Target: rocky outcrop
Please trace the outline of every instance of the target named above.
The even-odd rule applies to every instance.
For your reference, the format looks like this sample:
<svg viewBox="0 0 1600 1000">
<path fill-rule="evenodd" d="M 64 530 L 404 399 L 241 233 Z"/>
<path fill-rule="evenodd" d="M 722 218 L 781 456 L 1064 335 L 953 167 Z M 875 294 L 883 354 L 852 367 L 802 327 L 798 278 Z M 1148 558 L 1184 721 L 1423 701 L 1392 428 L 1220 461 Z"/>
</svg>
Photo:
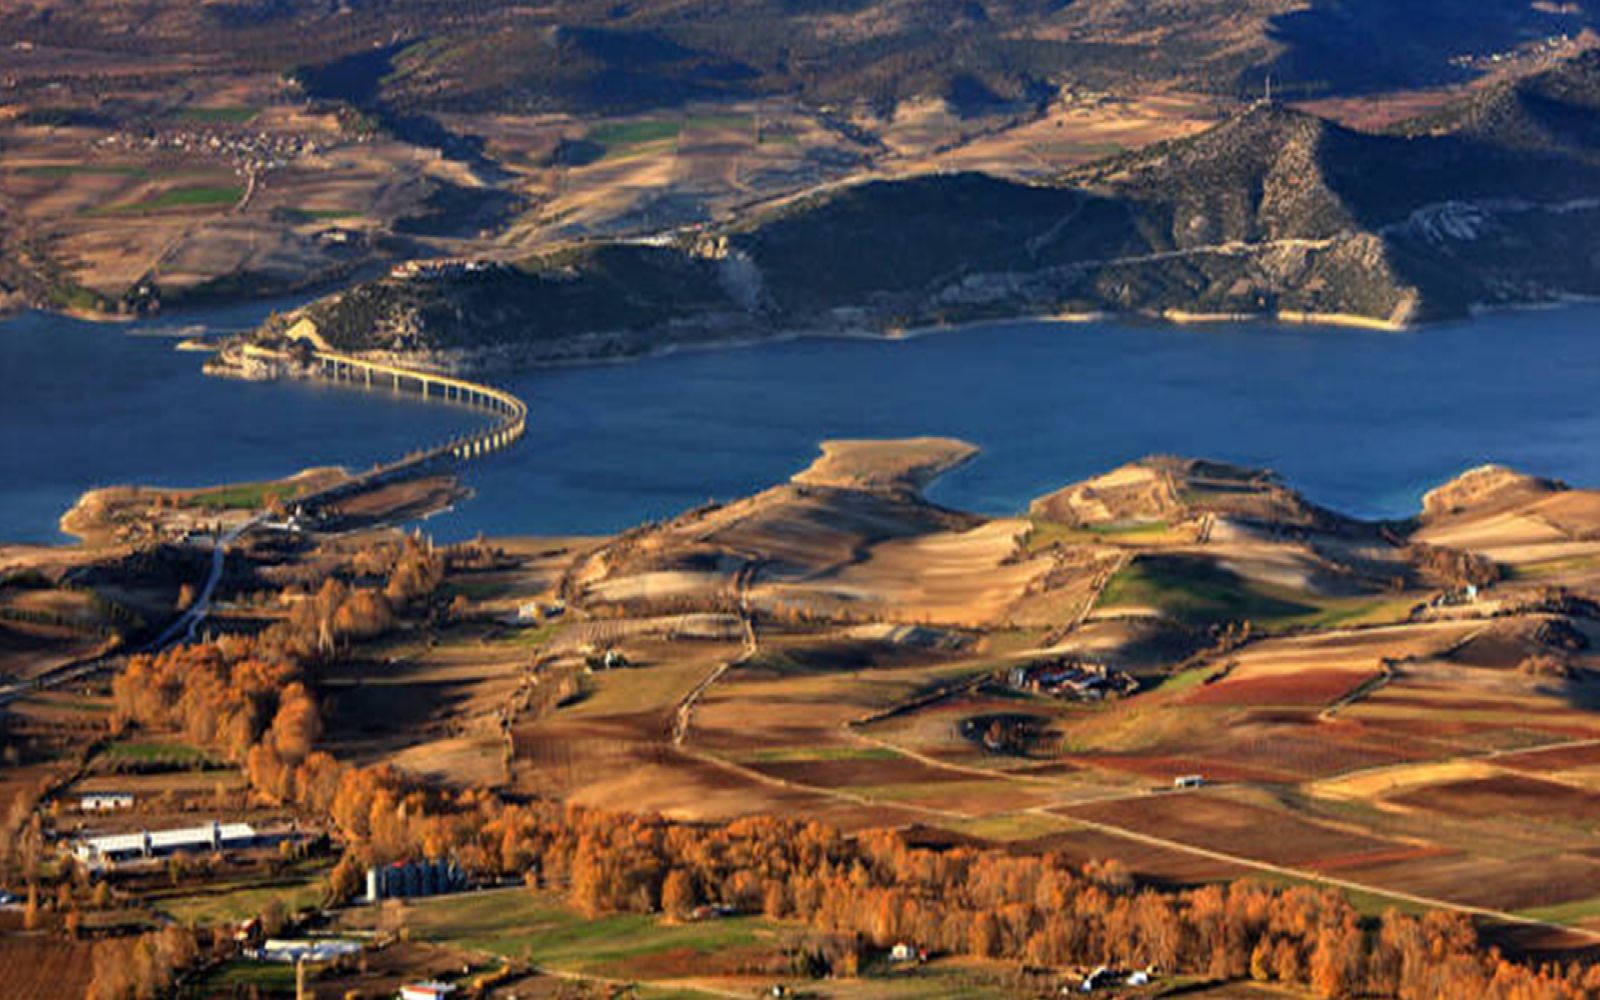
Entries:
<svg viewBox="0 0 1600 1000">
<path fill-rule="evenodd" d="M 1561 482 L 1520 473 L 1503 466 L 1490 464 L 1470 470 L 1425 494 L 1423 498 L 1423 519 L 1428 520 L 1466 513 L 1478 514 L 1517 507 L 1550 494 L 1566 490 L 1567 486 Z"/>
<path fill-rule="evenodd" d="M 1154 455 L 1123 466 L 1108 473 L 1074 484 L 1035 500 L 1028 511 L 1034 517 L 1076 527 L 1186 521 L 1208 515 L 1279 527 L 1335 529 L 1345 524 L 1344 519 L 1310 503 L 1268 471 L 1214 461 Z"/>
</svg>

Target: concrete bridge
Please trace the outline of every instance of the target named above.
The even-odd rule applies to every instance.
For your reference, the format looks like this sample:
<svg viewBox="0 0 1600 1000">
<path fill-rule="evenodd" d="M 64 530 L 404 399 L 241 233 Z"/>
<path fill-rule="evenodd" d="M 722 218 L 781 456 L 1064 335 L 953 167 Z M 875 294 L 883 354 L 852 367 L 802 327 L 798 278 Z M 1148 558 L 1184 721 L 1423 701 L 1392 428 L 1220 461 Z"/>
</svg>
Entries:
<svg viewBox="0 0 1600 1000">
<path fill-rule="evenodd" d="M 368 470 L 327 489 L 299 497 L 294 503 L 303 511 L 310 511 L 325 503 L 390 482 L 416 475 L 439 464 L 478 458 L 509 447 L 526 433 L 528 408 L 522 400 L 509 392 L 467 380 L 324 350 L 314 350 L 308 358 L 250 344 L 245 354 L 269 362 L 300 367 L 306 374 L 339 384 L 417 394 L 425 399 L 484 411 L 498 418 L 484 427 L 411 453 Z"/>
<path fill-rule="evenodd" d="M 407 391 L 416 393 L 427 399 L 488 411 L 499 415 L 501 419 L 485 429 L 452 439 L 407 459 L 415 461 L 422 457 L 433 460 L 447 456 L 463 460 L 489 454 L 509 446 L 525 434 L 528 412 L 526 404 L 512 393 L 466 380 L 327 351 L 315 351 L 312 363 L 318 376 L 335 382 L 363 385 L 368 388 L 386 386 L 397 392 Z"/>
</svg>

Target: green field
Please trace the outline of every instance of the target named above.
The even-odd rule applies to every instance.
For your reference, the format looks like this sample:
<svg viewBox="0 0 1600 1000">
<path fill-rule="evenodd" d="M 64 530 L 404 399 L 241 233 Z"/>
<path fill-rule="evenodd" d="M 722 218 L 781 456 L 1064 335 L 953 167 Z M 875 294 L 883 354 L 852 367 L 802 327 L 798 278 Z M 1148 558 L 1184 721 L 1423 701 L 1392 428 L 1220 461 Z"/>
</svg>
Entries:
<svg viewBox="0 0 1600 1000">
<path fill-rule="evenodd" d="M 208 885 L 202 891 L 157 900 L 154 907 L 161 913 L 182 925 L 207 926 L 223 923 L 237 923 L 260 914 L 271 899 L 279 899 L 287 914 L 316 908 L 323 900 L 322 876 L 325 866 L 297 866 L 296 870 L 275 881 Z"/>
<path fill-rule="evenodd" d="M 178 767 L 202 767 L 214 763 L 215 759 L 204 750 L 183 743 L 123 741 L 109 744 L 100 752 L 100 758 L 114 763 L 165 764 Z"/>
<path fill-rule="evenodd" d="M 1600 897 L 1593 897 L 1550 906 L 1518 911 L 1519 916 L 1561 924 L 1574 925 L 1589 923 L 1600 917 Z"/>
<path fill-rule="evenodd" d="M 1096 606 L 1104 608 L 1149 607 L 1190 626 L 1201 627 L 1218 623 L 1250 621 L 1255 627 L 1270 632 L 1293 628 L 1323 628 L 1404 620 L 1413 602 L 1410 598 L 1382 596 L 1327 597 L 1252 582 L 1209 560 L 1183 556 L 1147 556 L 1136 559 L 1110 579 Z"/>
<path fill-rule="evenodd" d="M 776 763 L 898 759 L 903 755 L 891 749 L 878 747 L 776 747 L 758 750 L 742 756 L 741 760 L 748 763 Z"/>
<path fill-rule="evenodd" d="M 1154 556 L 1134 560 L 1111 578 L 1098 601 L 1101 607 L 1149 607 L 1191 625 L 1201 626 L 1217 622 L 1248 620 L 1263 623 L 1310 617 L 1320 610 L 1311 604 L 1273 597 L 1236 574 L 1207 560 L 1174 556 Z"/>
<path fill-rule="evenodd" d="M 499 640 L 508 644 L 533 648 L 541 647 L 553 639 L 560 633 L 562 626 L 560 622 L 547 622 L 537 626 L 521 628 L 504 636 Z"/>
<path fill-rule="evenodd" d="M 180 990 L 178 995 L 184 997 L 201 997 L 247 995 L 252 988 L 264 995 L 293 996 L 296 984 L 295 967 L 284 963 L 269 963 L 235 960 L 214 969 L 191 988 Z"/>
<path fill-rule="evenodd" d="M 172 117 L 178 120 L 198 124 L 242 124 L 253 120 L 260 114 L 259 109 L 245 106 L 193 106 L 180 109 L 173 113 Z"/>
<path fill-rule="evenodd" d="M 1217 676 L 1222 672 L 1219 668 L 1211 666 L 1202 666 L 1177 671 L 1168 675 L 1161 680 L 1154 690 L 1169 696 L 1179 695 L 1200 687 L 1209 680 Z"/>
<path fill-rule="evenodd" d="M 668 952 L 710 955 L 731 949 L 758 945 L 768 940 L 772 930 L 764 919 L 741 917 L 684 924 L 668 924 L 651 915 L 623 914 L 589 920 L 553 896 L 517 889 L 459 895 L 418 901 L 409 908 L 407 924 L 414 940 L 422 940 L 528 961 L 564 971 L 629 978 L 631 962 Z"/>
<path fill-rule="evenodd" d="M 1119 540 L 1151 540 L 1162 537 L 1171 531 L 1171 525 L 1164 520 L 1150 521 L 1122 521 L 1078 527 L 1034 517 L 1025 540 L 1026 551 L 1031 554 L 1047 550 L 1057 544 L 1070 545 Z"/>
<path fill-rule="evenodd" d="M 644 119 L 635 121 L 607 123 L 591 128 L 584 138 L 605 148 L 608 156 L 616 155 L 637 146 L 677 139 L 684 126 L 684 121 L 673 119 Z"/>
<path fill-rule="evenodd" d="M 274 208 L 272 214 L 275 220 L 293 224 L 301 224 L 322 221 L 332 221 L 361 217 L 363 213 L 356 209 L 333 208 L 323 209 L 311 209 L 288 207 Z"/>
<path fill-rule="evenodd" d="M 126 164 L 107 164 L 80 163 L 76 164 L 58 164 L 24 167 L 18 170 L 21 175 L 57 179 L 79 176 L 109 176 L 142 177 L 148 176 L 148 171 L 139 166 Z"/>
<path fill-rule="evenodd" d="M 587 696 L 565 711 L 570 716 L 576 717 L 659 710 L 672 705 L 688 694 L 715 666 L 700 660 L 687 660 L 601 671 L 585 676 Z"/>
<path fill-rule="evenodd" d="M 243 197 L 244 189 L 237 185 L 197 185 L 164 191 L 139 202 L 98 210 L 97 213 L 120 214 L 135 214 L 183 208 L 216 208 L 231 207 Z"/>
<path fill-rule="evenodd" d="M 105 300 L 97 293 L 85 287 L 69 282 L 55 282 L 48 288 L 47 295 L 51 304 L 59 308 L 83 311 L 99 311 L 105 304 Z"/>
<path fill-rule="evenodd" d="M 285 499 L 296 494 L 298 487 L 283 483 L 266 482 L 240 484 L 215 488 L 190 494 L 186 499 L 188 504 L 210 509 L 231 510 L 256 510 L 266 507 L 273 499 Z"/>
</svg>

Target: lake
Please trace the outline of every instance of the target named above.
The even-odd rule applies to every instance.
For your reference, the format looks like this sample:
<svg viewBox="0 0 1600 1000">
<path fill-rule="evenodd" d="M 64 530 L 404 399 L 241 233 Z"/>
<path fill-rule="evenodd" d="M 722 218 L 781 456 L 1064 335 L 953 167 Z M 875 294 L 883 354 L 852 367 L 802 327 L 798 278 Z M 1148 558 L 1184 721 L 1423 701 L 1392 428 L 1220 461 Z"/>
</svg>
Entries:
<svg viewBox="0 0 1600 1000">
<path fill-rule="evenodd" d="M 1407 516 L 1425 490 L 1471 466 L 1492 461 L 1582 484 L 1600 484 L 1600 306 L 1489 315 L 1470 323 L 1404 333 L 1257 324 L 1173 327 L 1125 323 L 1003 323 L 900 340 L 817 339 L 667 356 L 631 363 L 530 371 L 498 380 L 531 406 L 530 434 L 516 447 L 463 468 L 476 497 L 428 523 L 440 537 L 614 531 L 703 502 L 753 493 L 806 465 L 823 438 L 946 435 L 973 441 L 984 452 L 929 490 L 940 503 L 992 514 L 1016 512 L 1041 493 L 1153 452 L 1203 456 L 1274 468 L 1318 502 L 1365 516 Z M 0 403 L 0 538 L 54 541 L 56 519 L 86 486 L 109 483 L 201 484 L 276 476 L 318 464 L 365 465 L 455 432 L 481 416 L 388 394 L 293 383 L 253 384 L 203 378 L 200 355 L 176 353 L 148 327 L 106 327 L 32 314 L 0 323 L 0 364 L 14 379 Z M 226 326 L 225 317 L 187 321 Z"/>
<path fill-rule="evenodd" d="M 7 378 L 0 399 L 0 540 L 46 542 L 63 540 L 56 522 L 84 490 L 97 486 L 130 483 L 167 486 L 193 486 L 274 478 L 316 465 L 367 466 L 480 424 L 482 415 L 379 392 L 370 393 L 307 382 L 253 383 L 202 376 L 200 369 L 206 355 L 173 350 L 181 335 L 194 332 L 197 324 L 96 324 L 30 313 L 0 322 L 0 370 Z M 195 317 L 211 329 L 246 329 L 265 314 L 263 310 L 240 310 Z"/>
</svg>

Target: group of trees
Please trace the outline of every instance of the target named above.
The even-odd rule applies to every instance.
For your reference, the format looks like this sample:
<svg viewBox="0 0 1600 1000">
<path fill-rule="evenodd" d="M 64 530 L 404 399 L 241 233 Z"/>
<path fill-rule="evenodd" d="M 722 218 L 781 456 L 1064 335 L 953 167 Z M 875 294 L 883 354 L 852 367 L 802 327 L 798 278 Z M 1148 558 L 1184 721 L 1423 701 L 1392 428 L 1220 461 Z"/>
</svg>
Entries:
<svg viewBox="0 0 1600 1000">
<path fill-rule="evenodd" d="M 163 995 L 172 985 L 178 971 L 191 964 L 199 957 L 200 949 L 193 932 L 174 925 L 153 933 L 104 940 L 96 943 L 93 952 L 93 971 L 86 993 L 87 1000 L 150 1000 Z"/>
<path fill-rule="evenodd" d="M 135 655 L 113 682 L 113 727 L 119 729 L 133 722 L 147 727 L 179 730 L 190 743 L 219 751 L 230 760 L 241 763 L 275 719 L 282 702 L 308 696 L 295 668 L 255 657 L 249 643 L 221 642 L 180 647 L 155 655 Z"/>
<path fill-rule="evenodd" d="M 241 767 L 254 787 L 275 799 L 301 801 L 326 810 L 340 771 L 331 755 L 314 749 L 321 734 L 320 705 L 296 668 L 255 658 L 248 641 L 225 641 L 176 648 L 159 654 L 136 656 L 113 682 L 114 727 L 134 723 L 151 728 L 178 730 L 194 745 L 217 751 Z"/>
<path fill-rule="evenodd" d="M 152 655 L 135 656 L 113 682 L 114 724 L 178 729 L 190 743 L 222 752 L 230 760 L 244 765 L 259 786 L 279 798 L 292 798 L 292 771 L 306 762 L 320 733 L 320 710 L 307 684 L 304 672 L 336 655 L 349 644 L 380 635 L 394 627 L 398 613 L 434 592 L 444 577 L 445 557 L 421 538 L 408 536 L 398 545 L 356 555 L 386 577 L 381 586 L 354 586 L 332 575 L 312 594 L 284 594 L 290 605 L 287 615 L 255 636 L 233 635 Z"/>
<path fill-rule="evenodd" d="M 978 956 L 1044 967 L 1106 963 L 1309 986 L 1322 996 L 1567 998 L 1600 994 L 1600 968 L 1528 968 L 1483 947 L 1467 917 L 1438 911 L 1417 919 L 1392 911 L 1370 926 L 1339 892 L 1302 887 L 1283 889 L 1247 882 L 1176 891 L 1141 888 L 1115 863 L 1078 868 L 1055 856 L 1018 856 L 996 849 L 960 848 L 942 851 L 915 847 L 893 832 L 875 832 L 849 837 L 823 825 L 761 816 L 710 827 L 605 813 L 550 803 L 508 803 L 481 791 L 452 796 L 408 788 L 399 775 L 386 769 L 344 770 L 331 800 L 331 814 L 352 846 L 332 878 L 336 893 L 356 893 L 364 864 L 406 856 L 450 856 L 480 876 L 519 876 L 537 888 L 560 888 L 584 912 L 686 912 L 706 903 L 801 923 L 824 935 L 849 938 L 874 949 L 905 940 L 940 953 Z"/>
</svg>

